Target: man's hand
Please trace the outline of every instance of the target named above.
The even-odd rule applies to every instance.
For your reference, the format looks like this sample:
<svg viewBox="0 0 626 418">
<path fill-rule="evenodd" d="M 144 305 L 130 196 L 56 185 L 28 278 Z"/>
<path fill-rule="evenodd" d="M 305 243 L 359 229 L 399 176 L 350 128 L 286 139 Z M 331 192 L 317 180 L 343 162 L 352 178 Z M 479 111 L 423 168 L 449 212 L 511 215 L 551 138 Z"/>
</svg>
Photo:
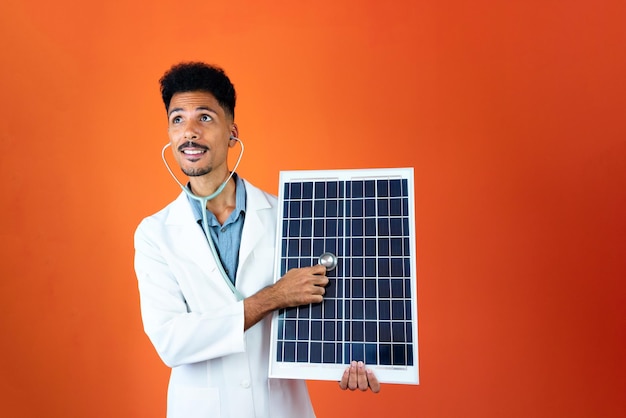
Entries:
<svg viewBox="0 0 626 418">
<path fill-rule="evenodd" d="M 275 297 L 279 308 L 290 307 L 322 302 L 325 291 L 325 287 L 330 280 L 325 276 L 326 270 L 324 266 L 318 264 L 311 267 L 297 268 L 289 270 L 285 275 L 272 286 L 273 297 Z"/>
<path fill-rule="evenodd" d="M 244 300 L 244 330 L 248 329 L 261 320 L 265 315 L 277 309 L 322 302 L 325 291 L 324 287 L 328 284 L 329 280 L 325 275 L 326 269 L 323 265 L 316 265 L 311 267 L 297 268 L 289 270 L 284 276 L 273 285 L 265 288 Z"/>
<path fill-rule="evenodd" d="M 371 369 L 366 369 L 365 364 L 361 361 L 358 362 L 352 361 L 349 367 L 345 370 L 339 385 L 342 390 L 348 389 L 352 391 L 358 389 L 361 391 L 365 391 L 369 388 L 374 393 L 378 393 L 380 390 L 380 384 L 377 378 Z"/>
</svg>

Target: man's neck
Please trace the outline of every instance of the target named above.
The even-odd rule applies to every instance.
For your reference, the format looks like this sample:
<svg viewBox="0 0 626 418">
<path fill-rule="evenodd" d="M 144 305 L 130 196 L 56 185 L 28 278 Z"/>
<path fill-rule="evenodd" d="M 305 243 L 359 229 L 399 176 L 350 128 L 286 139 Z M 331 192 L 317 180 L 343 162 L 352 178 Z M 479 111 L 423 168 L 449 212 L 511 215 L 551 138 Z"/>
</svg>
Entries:
<svg viewBox="0 0 626 418">
<path fill-rule="evenodd" d="M 235 208 L 236 206 L 236 182 L 234 178 L 231 178 L 226 185 L 221 193 L 211 200 L 207 201 L 206 208 L 208 210 L 214 214 L 220 223 L 224 222 Z M 223 183 L 223 181 L 228 177 L 228 173 L 221 182 L 217 183 L 206 178 L 200 177 L 194 177 L 190 178 L 191 191 L 198 196 L 208 196 L 215 192 Z"/>
</svg>

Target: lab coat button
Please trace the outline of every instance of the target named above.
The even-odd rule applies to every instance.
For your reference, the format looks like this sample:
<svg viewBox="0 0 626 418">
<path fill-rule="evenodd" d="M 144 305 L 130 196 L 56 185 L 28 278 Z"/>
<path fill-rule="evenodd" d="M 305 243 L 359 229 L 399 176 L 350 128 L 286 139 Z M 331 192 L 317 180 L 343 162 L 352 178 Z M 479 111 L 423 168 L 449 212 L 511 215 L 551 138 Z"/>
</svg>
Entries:
<svg viewBox="0 0 626 418">
<path fill-rule="evenodd" d="M 245 380 L 241 381 L 241 387 L 245 388 L 249 388 L 250 386 L 250 381 L 248 380 Z"/>
</svg>

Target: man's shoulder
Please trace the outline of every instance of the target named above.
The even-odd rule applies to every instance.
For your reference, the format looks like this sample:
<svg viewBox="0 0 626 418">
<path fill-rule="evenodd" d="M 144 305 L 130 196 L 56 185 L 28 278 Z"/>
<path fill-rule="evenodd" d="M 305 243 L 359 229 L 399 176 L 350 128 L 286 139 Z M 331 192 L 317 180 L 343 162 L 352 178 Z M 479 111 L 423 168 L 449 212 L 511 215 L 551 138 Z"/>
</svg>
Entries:
<svg viewBox="0 0 626 418">
<path fill-rule="evenodd" d="M 277 203 L 277 197 L 274 195 L 254 185 L 249 181 L 245 179 L 242 179 L 244 182 L 247 198 L 255 201 L 264 200 L 272 207 L 275 207 Z"/>
<path fill-rule="evenodd" d="M 147 227 L 154 228 L 160 225 L 164 225 L 172 213 L 178 212 L 185 207 L 186 202 L 187 202 L 183 193 L 181 193 L 177 198 L 169 203 L 164 207 L 155 213 L 148 216 L 142 219 L 137 228 L 138 230 Z M 187 203 L 188 210 L 190 210 L 189 206 Z"/>
</svg>

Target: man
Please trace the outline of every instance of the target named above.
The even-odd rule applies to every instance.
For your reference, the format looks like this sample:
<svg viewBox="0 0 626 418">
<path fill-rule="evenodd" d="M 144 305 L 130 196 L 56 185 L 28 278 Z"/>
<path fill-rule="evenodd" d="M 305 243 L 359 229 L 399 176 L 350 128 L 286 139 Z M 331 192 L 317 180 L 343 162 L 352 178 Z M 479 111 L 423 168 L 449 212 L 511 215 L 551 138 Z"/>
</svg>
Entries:
<svg viewBox="0 0 626 418">
<path fill-rule="evenodd" d="M 238 143 L 238 126 L 234 123 L 236 95 L 233 85 L 221 69 L 201 63 L 186 63 L 172 67 L 160 80 L 162 97 L 167 111 L 169 143 L 177 164 L 189 178 L 189 183 L 176 200 L 159 212 L 143 220 L 135 233 L 135 267 L 139 285 L 142 317 L 145 330 L 163 361 L 172 368 L 168 393 L 168 418 L 221 417 L 310 417 L 314 415 L 304 380 L 268 379 L 268 370 L 271 312 L 281 308 L 321 302 L 328 282 L 322 265 L 291 270 L 274 284 L 273 273 L 277 198 L 260 190 L 230 171 L 227 164 L 228 151 Z M 345 371 L 339 384 L 342 389 L 379 391 L 380 385 L 374 374 L 361 363 L 353 363 Z"/>
</svg>

